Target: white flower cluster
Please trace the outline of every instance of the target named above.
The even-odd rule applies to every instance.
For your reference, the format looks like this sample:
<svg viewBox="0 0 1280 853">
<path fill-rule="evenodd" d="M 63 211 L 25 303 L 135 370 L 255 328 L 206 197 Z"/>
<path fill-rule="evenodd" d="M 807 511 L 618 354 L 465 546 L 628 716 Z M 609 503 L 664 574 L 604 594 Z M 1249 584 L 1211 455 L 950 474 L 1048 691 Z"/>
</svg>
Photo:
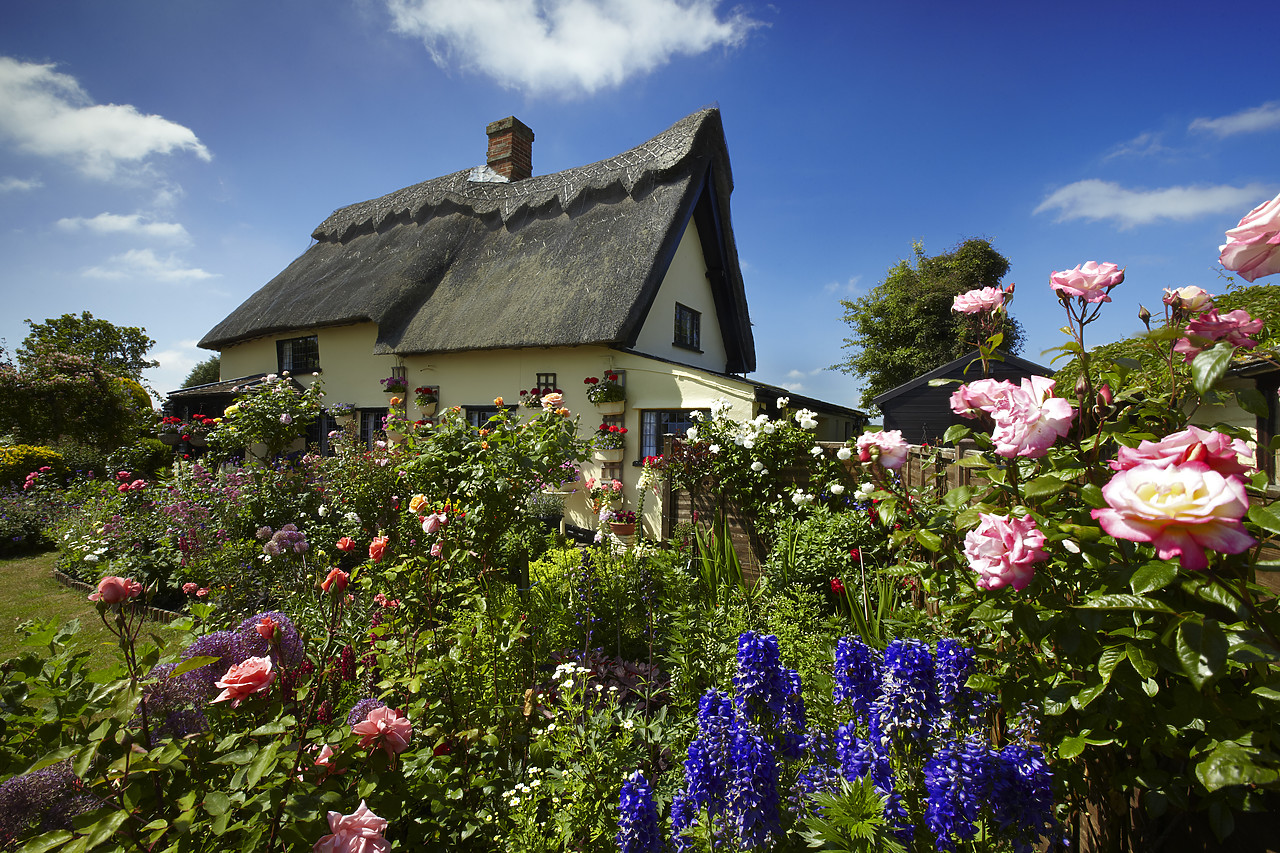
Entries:
<svg viewBox="0 0 1280 853">
<path fill-rule="evenodd" d="M 864 499 L 869 498 L 870 495 L 876 491 L 875 484 L 869 483 L 863 483 L 858 489 L 856 494 L 860 498 Z"/>
<path fill-rule="evenodd" d="M 802 409 L 795 413 L 794 418 L 801 428 L 808 430 L 816 429 L 818 425 L 815 413 L 807 409 Z"/>
<path fill-rule="evenodd" d="M 815 499 L 814 495 L 806 492 L 802 489 L 796 489 L 791 498 L 792 502 L 798 507 L 806 506 L 813 503 Z"/>
<path fill-rule="evenodd" d="M 718 398 L 710 404 L 711 414 L 713 418 L 718 417 L 727 412 L 731 407 L 730 402 L 723 398 Z"/>
<path fill-rule="evenodd" d="M 751 420 L 736 424 L 732 438 L 735 444 L 750 450 L 755 446 L 756 441 L 761 434 L 772 434 L 777 428 L 777 423 L 769 419 L 768 415 L 763 413 Z"/>
<path fill-rule="evenodd" d="M 852 455 L 852 450 L 847 446 L 842 446 L 837 452 L 837 458 L 841 461 L 848 461 Z"/>
</svg>

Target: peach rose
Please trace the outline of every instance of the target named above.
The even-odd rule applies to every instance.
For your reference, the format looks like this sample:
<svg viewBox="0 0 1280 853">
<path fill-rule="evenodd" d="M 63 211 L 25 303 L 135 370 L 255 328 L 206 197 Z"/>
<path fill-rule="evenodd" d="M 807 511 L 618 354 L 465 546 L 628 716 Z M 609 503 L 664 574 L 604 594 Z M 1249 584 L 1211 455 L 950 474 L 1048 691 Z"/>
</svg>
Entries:
<svg viewBox="0 0 1280 853">
<path fill-rule="evenodd" d="M 385 707 L 377 707 L 370 711 L 366 718 L 352 726 L 352 732 L 362 736 L 360 746 L 364 748 L 379 747 L 384 748 L 389 759 L 406 750 L 412 735 L 412 726 L 409 720 L 397 710 Z"/>
<path fill-rule="evenodd" d="M 369 555 L 371 560 L 375 562 L 379 562 L 383 559 L 389 540 L 387 536 L 377 536 L 371 542 L 369 548 Z"/>
<path fill-rule="evenodd" d="M 219 681 L 215 682 L 215 687 L 222 688 L 222 692 L 212 702 L 216 703 L 230 700 L 234 709 L 245 699 L 255 694 L 267 690 L 276 678 L 270 656 L 263 657 L 251 657 L 239 664 L 233 665 Z"/>
<path fill-rule="evenodd" d="M 387 853 L 392 848 L 383 836 L 389 822 L 373 813 L 362 799 L 358 810 L 349 816 L 332 811 L 328 812 L 328 821 L 331 834 L 321 837 L 313 847 L 313 853 Z"/>
<path fill-rule="evenodd" d="M 341 595 L 346 589 L 349 582 L 349 574 L 339 568 L 333 567 L 321 584 L 322 591 L 327 593 L 332 590 L 334 594 Z"/>
<path fill-rule="evenodd" d="M 348 553 L 355 549 L 355 542 L 349 537 L 343 536 L 335 544 L 336 548 L 344 553 Z"/>
<path fill-rule="evenodd" d="M 563 402 L 563 393 L 553 392 L 541 396 L 541 404 L 544 409 L 553 410 L 562 406 Z"/>
<path fill-rule="evenodd" d="M 255 632 L 263 638 L 269 641 L 274 637 L 278 628 L 278 624 L 271 616 L 264 616 L 254 627 Z"/>
<path fill-rule="evenodd" d="M 409 504 L 410 511 L 416 515 L 428 504 L 428 500 L 425 495 L 420 494 L 416 494 L 411 497 Z"/>
<path fill-rule="evenodd" d="M 132 579 L 115 576 L 106 576 L 100 581 L 96 592 L 88 596 L 89 601 L 102 602 L 108 604 L 115 604 L 136 597 L 142 593 L 143 589 L 141 584 Z"/>
<path fill-rule="evenodd" d="M 1241 520 L 1248 511 L 1249 503 L 1243 482 L 1238 477 L 1222 475 L 1203 462 L 1189 462 L 1167 467 L 1145 464 L 1119 471 L 1102 490 L 1108 508 L 1091 510 L 1092 515 L 1109 535 L 1119 539 L 1153 544 L 1160 559 L 1180 558 L 1182 568 L 1201 571 L 1209 566 L 1205 549 L 1231 554 L 1242 553 L 1257 543 L 1244 529 Z"/>
<path fill-rule="evenodd" d="M 1220 247 L 1220 261 L 1225 268 L 1239 273 L 1241 277 L 1251 282 L 1261 277 L 1280 272 L 1280 196 L 1256 207 L 1242 219 L 1236 227 L 1226 232 L 1227 243 Z"/>
</svg>

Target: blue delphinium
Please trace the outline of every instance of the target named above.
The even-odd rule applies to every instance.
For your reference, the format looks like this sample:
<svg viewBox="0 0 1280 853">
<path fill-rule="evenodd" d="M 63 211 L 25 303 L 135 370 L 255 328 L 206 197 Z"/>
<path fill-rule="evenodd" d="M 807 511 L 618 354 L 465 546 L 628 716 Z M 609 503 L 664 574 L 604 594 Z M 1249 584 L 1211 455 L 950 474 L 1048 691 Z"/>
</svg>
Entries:
<svg viewBox="0 0 1280 853">
<path fill-rule="evenodd" d="M 847 701 L 852 704 L 854 714 L 858 719 L 865 720 L 871 712 L 872 703 L 879 692 L 882 662 L 879 653 L 869 647 L 858 637 L 842 637 L 837 644 L 835 659 L 835 687 L 833 696 L 836 703 Z"/>
<path fill-rule="evenodd" d="M 881 737 L 899 743 L 897 736 L 900 732 L 911 740 L 920 741 L 926 736 L 938 710 L 937 685 L 933 658 L 928 645 L 916 639 L 900 639 L 892 642 L 885 650 L 880 692 L 874 703 L 873 711 Z"/>
<path fill-rule="evenodd" d="M 659 826 L 658 812 L 652 789 L 641 771 L 636 771 L 623 783 L 620 796 L 617 842 L 621 853 L 660 853 L 663 847 L 663 841 Z"/>
<path fill-rule="evenodd" d="M 1031 849 L 1031 841 L 1058 832 L 1058 825 L 1053 816 L 1052 775 L 1040 746 L 1021 742 L 1015 742 L 1007 745 L 993 756 L 991 768 L 991 789 L 990 802 L 993 819 L 999 831 L 1015 838 L 1015 852 L 1022 853 Z"/>
<path fill-rule="evenodd" d="M 781 666 L 777 637 L 770 635 L 762 635 L 748 631 L 739 636 L 737 658 L 737 672 L 733 679 L 738 705 L 752 719 L 758 719 L 761 711 L 766 709 L 776 717 L 782 714 L 785 701 L 790 692 L 791 685 Z"/>
<path fill-rule="evenodd" d="M 953 851 L 957 841 L 968 841 L 976 836 L 981 809 L 989 794 L 991 757 L 988 745 L 981 736 L 972 735 L 961 742 L 943 742 L 925 764 L 924 775 L 926 798 L 925 823 L 936 839 L 939 850 Z"/>
<path fill-rule="evenodd" d="M 730 763 L 729 797 L 727 815 L 730 828 L 744 850 L 769 844 L 780 830 L 778 783 L 778 769 L 773 747 L 760 733 L 757 727 L 740 716 L 729 729 Z"/>
</svg>

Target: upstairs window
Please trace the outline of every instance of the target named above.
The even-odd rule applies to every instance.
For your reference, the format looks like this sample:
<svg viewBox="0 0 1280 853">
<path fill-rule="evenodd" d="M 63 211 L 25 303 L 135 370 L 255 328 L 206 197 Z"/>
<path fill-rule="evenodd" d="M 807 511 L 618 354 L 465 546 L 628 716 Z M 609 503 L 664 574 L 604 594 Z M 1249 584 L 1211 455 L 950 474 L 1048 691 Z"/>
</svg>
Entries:
<svg viewBox="0 0 1280 853">
<path fill-rule="evenodd" d="M 307 373 L 318 371 L 320 367 L 317 336 L 313 335 L 300 338 L 277 340 L 278 372 Z"/>
<path fill-rule="evenodd" d="M 685 348 L 700 351 L 700 312 L 676 302 L 675 311 L 675 324 L 674 345 Z"/>
</svg>

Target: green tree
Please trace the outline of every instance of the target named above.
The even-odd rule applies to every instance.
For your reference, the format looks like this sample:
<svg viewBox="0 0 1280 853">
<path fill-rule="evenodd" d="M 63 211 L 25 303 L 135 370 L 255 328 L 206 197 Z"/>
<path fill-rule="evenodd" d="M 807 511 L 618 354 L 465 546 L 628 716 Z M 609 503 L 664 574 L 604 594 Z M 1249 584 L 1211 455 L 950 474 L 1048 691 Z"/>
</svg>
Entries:
<svg viewBox="0 0 1280 853">
<path fill-rule="evenodd" d="M 158 362 L 147 358 L 147 354 L 156 342 L 147 335 L 145 328 L 115 325 L 86 311 L 79 315 L 69 313 L 37 324 L 30 319 L 25 320 L 30 330 L 16 353 L 20 365 L 26 370 L 37 358 L 37 353 L 50 350 L 85 358 L 94 365 L 112 374 L 140 381 L 142 370 L 158 366 Z"/>
<path fill-rule="evenodd" d="M 180 387 L 187 388 L 219 381 L 220 377 L 220 356 L 216 354 L 194 366 Z"/>
<path fill-rule="evenodd" d="M 1010 263 L 984 239 L 969 238 L 943 255 L 927 256 L 921 243 L 913 243 L 914 261 L 901 260 L 887 271 L 886 278 L 869 294 L 854 301 L 840 300 L 853 333 L 843 345 L 853 353 L 835 368 L 864 379 L 863 405 L 870 405 L 874 397 L 973 350 L 980 340 L 977 318 L 952 311 L 953 297 L 976 288 L 998 286 Z M 1022 348 L 1023 332 L 1020 323 L 1008 316 L 1003 329 L 1002 351 L 1016 354 Z"/>
</svg>

